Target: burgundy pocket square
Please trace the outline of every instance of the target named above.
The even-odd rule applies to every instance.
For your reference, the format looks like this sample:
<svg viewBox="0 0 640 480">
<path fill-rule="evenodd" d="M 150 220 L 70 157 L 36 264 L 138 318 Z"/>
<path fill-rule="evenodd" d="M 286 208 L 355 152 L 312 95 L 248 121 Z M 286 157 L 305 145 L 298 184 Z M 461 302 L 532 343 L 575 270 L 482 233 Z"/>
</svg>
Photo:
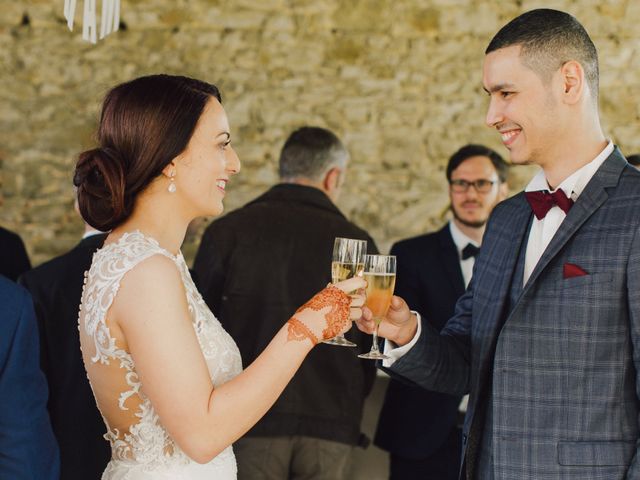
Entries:
<svg viewBox="0 0 640 480">
<path fill-rule="evenodd" d="M 579 266 L 575 264 L 569 263 L 565 263 L 563 267 L 563 278 L 565 279 L 582 276 L 588 275 L 588 272 L 587 272 Z"/>
</svg>

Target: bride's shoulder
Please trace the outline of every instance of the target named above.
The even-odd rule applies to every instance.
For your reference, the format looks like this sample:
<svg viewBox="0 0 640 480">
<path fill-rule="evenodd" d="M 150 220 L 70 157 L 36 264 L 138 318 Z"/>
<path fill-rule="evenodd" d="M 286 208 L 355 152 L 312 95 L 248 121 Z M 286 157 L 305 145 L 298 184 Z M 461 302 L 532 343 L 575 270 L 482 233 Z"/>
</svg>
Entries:
<svg viewBox="0 0 640 480">
<path fill-rule="evenodd" d="M 95 253 L 89 274 L 89 278 L 107 280 L 109 284 L 114 282 L 119 284 L 118 291 L 120 292 L 133 282 L 137 289 L 143 288 L 147 284 L 158 287 L 165 283 L 182 283 L 175 256 L 160 246 L 156 240 L 137 231 L 125 233 L 115 240 L 107 243 Z"/>
<path fill-rule="evenodd" d="M 132 259 L 143 258 L 156 253 L 171 254 L 162 248 L 156 240 L 151 237 L 144 234 L 138 230 L 130 231 L 122 234 L 114 240 L 108 238 L 103 247 L 96 252 L 96 256 L 107 258 L 128 258 Z"/>
<path fill-rule="evenodd" d="M 131 322 L 138 318 L 144 323 L 150 317 L 156 317 L 171 313 L 175 309 L 184 310 L 188 309 L 186 302 L 185 289 L 179 269 L 174 260 L 161 251 L 146 252 L 142 258 L 137 257 L 135 263 L 121 277 L 113 307 L 116 318 L 127 318 Z"/>
</svg>

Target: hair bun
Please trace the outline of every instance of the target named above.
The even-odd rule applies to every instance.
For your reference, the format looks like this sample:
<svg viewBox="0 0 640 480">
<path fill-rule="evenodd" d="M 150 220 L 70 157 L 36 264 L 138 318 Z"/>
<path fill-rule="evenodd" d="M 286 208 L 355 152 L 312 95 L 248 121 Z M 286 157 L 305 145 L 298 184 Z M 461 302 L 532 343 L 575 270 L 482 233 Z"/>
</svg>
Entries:
<svg viewBox="0 0 640 480">
<path fill-rule="evenodd" d="M 128 218 L 131 213 L 133 205 L 131 200 L 127 200 L 124 164 L 123 157 L 113 148 L 96 148 L 81 153 L 76 165 L 73 182 L 77 189 L 78 202 L 80 211 L 85 221 L 98 230 L 105 231 L 110 230 Z"/>
</svg>

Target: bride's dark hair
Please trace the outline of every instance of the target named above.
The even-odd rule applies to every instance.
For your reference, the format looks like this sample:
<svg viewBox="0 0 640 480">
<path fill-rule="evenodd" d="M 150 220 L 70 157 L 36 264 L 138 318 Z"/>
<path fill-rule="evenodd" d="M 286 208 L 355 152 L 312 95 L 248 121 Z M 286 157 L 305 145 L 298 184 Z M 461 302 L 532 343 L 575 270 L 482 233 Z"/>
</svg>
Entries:
<svg viewBox="0 0 640 480">
<path fill-rule="evenodd" d="M 76 187 L 80 212 L 87 223 L 101 231 L 108 231 L 123 223 L 132 213 L 136 196 L 150 184 L 173 159 L 185 150 L 206 104 L 212 96 L 221 102 L 220 93 L 216 86 L 192 78 L 160 74 L 141 77 L 114 87 L 104 99 L 98 133 L 98 147 L 81 153 L 77 161 L 73 182 Z"/>
</svg>

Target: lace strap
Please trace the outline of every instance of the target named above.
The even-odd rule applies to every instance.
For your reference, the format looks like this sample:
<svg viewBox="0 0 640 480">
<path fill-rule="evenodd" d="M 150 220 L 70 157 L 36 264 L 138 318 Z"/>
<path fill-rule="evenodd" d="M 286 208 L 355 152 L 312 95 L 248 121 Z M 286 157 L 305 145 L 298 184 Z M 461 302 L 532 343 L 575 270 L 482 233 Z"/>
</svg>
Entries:
<svg viewBox="0 0 640 480">
<path fill-rule="evenodd" d="M 163 255 L 175 261 L 174 257 L 154 240 L 146 237 L 138 232 L 124 234 L 118 242 L 108 245 L 96 252 L 90 269 L 87 276 L 82 298 L 82 308 L 84 308 L 84 326 L 86 334 L 94 339 L 96 354 L 91 358 L 93 362 L 108 363 L 108 358 L 119 358 L 123 363 L 126 352 L 116 349 L 115 340 L 111 335 L 106 323 L 106 315 L 114 300 L 120 287 L 121 281 L 125 274 L 134 268 L 143 261 L 155 255 Z"/>
</svg>

